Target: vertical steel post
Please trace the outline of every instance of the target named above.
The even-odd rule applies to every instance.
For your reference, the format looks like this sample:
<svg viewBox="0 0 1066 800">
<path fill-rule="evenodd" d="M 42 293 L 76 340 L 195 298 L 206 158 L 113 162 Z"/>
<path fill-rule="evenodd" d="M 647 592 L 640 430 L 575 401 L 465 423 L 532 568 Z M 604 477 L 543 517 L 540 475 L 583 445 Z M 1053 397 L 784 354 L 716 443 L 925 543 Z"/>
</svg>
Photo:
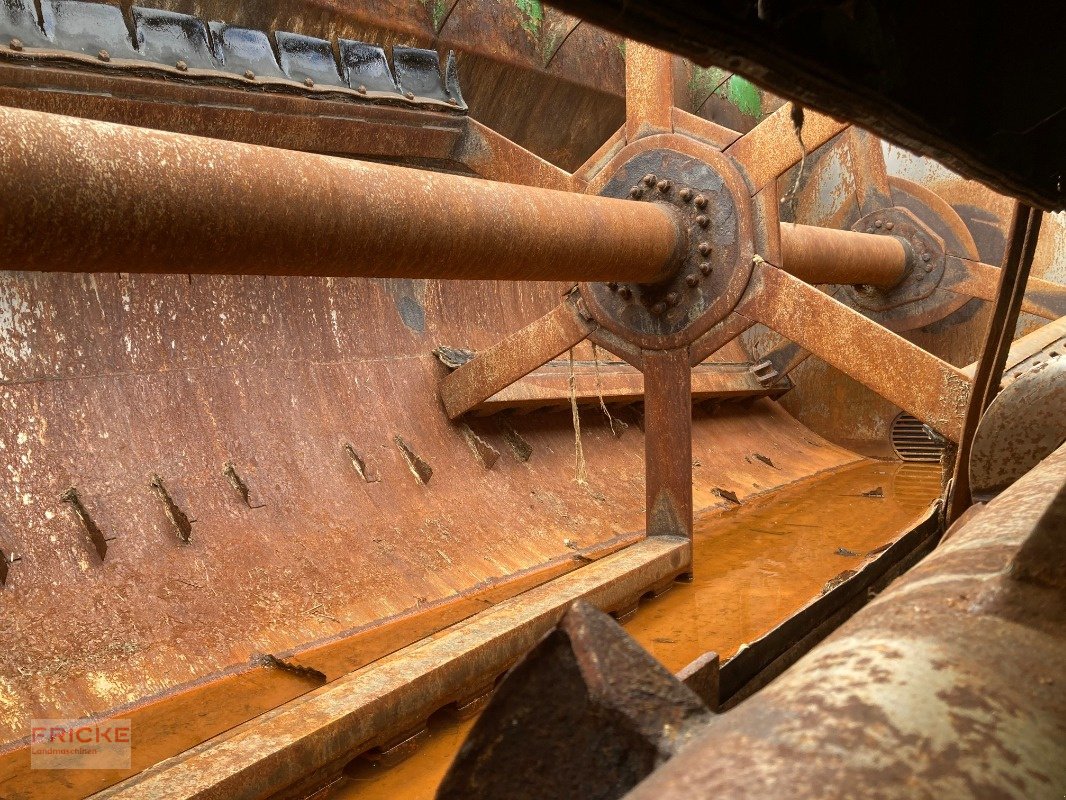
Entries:
<svg viewBox="0 0 1066 800">
<path fill-rule="evenodd" d="M 663 351 L 643 350 L 645 410 L 646 527 L 648 535 L 670 535 L 691 537 L 693 525 L 691 408 L 691 370 L 687 347 Z"/>
</svg>

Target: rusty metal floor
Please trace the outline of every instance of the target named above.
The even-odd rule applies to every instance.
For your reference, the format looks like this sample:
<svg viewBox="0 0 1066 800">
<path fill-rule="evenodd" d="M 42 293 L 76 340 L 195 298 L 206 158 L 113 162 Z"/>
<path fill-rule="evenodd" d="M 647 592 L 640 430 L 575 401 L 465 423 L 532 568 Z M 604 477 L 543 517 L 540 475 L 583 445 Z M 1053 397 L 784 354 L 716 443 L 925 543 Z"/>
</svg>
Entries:
<svg viewBox="0 0 1066 800">
<path fill-rule="evenodd" d="M 728 509 L 713 509 L 696 520 L 693 556 L 698 568 L 693 582 L 676 584 L 669 592 L 643 604 L 623 626 L 667 668 L 676 671 L 707 651 L 717 651 L 724 659 L 789 617 L 845 572 L 860 568 L 870 555 L 916 524 L 940 492 L 940 471 L 938 465 L 865 462 L 817 476 Z M 412 757 L 395 765 L 360 759 L 348 768 L 346 781 L 331 795 L 334 800 L 429 800 L 473 722 L 442 711 L 429 720 L 428 734 Z"/>
</svg>

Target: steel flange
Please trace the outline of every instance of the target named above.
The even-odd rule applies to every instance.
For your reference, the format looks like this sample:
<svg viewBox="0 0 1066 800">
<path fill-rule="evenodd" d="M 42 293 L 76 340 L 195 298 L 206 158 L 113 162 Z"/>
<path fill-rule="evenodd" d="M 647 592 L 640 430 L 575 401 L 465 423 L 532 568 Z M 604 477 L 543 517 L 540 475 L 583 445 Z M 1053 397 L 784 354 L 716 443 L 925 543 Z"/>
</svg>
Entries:
<svg viewBox="0 0 1066 800">
<path fill-rule="evenodd" d="M 971 297 L 951 290 L 949 262 L 954 256 L 979 260 L 977 248 L 965 224 L 951 206 L 932 192 L 910 181 L 893 176 L 889 180 L 895 206 L 871 213 L 857 220 L 851 227 L 859 232 L 896 236 L 904 241 L 909 253 L 907 274 L 898 285 L 889 289 L 863 286 L 845 286 L 837 292 L 837 297 L 888 329 L 899 332 L 916 329 L 944 319 L 970 301 Z"/>
<path fill-rule="evenodd" d="M 853 304 L 864 311 L 887 317 L 896 309 L 926 299 L 933 294 L 943 277 L 945 269 L 945 253 L 943 240 L 905 209 L 892 207 L 863 216 L 852 226 L 852 230 L 869 234 L 894 236 L 903 242 L 908 252 L 908 265 L 904 277 L 897 285 L 890 288 L 863 285 L 847 286 L 845 290 Z"/>
<path fill-rule="evenodd" d="M 580 292 L 594 320 L 611 332 L 643 348 L 661 350 L 686 346 L 727 316 L 737 304 L 750 278 L 754 251 L 752 213 L 746 186 L 731 162 L 718 151 L 682 137 L 667 135 L 647 137 L 626 148 L 606 167 L 598 186 L 600 195 L 660 204 L 678 219 L 680 235 L 676 267 L 666 279 L 652 284 L 610 283 L 582 283 Z"/>
</svg>

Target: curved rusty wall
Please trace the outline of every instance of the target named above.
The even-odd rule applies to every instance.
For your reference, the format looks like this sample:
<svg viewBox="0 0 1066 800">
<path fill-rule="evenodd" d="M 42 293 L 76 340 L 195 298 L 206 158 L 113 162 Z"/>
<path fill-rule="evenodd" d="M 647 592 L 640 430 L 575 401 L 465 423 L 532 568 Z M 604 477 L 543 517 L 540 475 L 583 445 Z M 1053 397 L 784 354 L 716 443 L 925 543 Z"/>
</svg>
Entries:
<svg viewBox="0 0 1066 800">
<path fill-rule="evenodd" d="M 396 44 L 457 52 L 461 87 L 473 118 L 569 172 L 575 170 L 624 123 L 625 45 L 623 38 L 539 2 L 519 0 L 306 0 L 282 3 L 275 0 L 144 0 L 140 5 L 185 13 L 261 30 L 278 29 L 323 38 L 348 38 L 384 46 Z M 717 68 L 697 68 L 681 58 L 674 59 L 676 105 L 708 119 L 745 132 L 783 101 L 738 76 Z"/>
<path fill-rule="evenodd" d="M 574 482 L 574 438 L 569 413 L 537 413 L 506 418 L 533 450 L 527 462 L 516 459 L 500 419 L 472 419 L 470 427 L 501 454 L 488 470 L 475 459 L 461 427 L 448 423 L 436 391 L 443 368 L 430 351 L 441 344 L 482 349 L 556 305 L 564 285 L 384 280 L 0 273 L 0 399 L 5 425 L 0 435 L 0 552 L 17 555 L 0 590 L 0 636 L 13 645 L 0 653 L 0 737 L 15 747 L 31 717 L 78 716 L 140 706 L 250 669 L 270 653 L 334 678 L 521 590 L 582 565 L 574 550 L 594 558 L 643 536 L 643 439 L 635 410 L 620 411 L 630 427 L 616 440 L 599 413 L 583 412 L 583 441 L 590 483 Z M 767 399 L 695 414 L 696 508 L 718 503 L 715 486 L 745 496 L 854 460 L 854 455 L 820 441 Z M 314 678 L 275 670 L 222 697 L 210 713 L 194 702 L 185 746 L 318 685 Z M 64 495 L 71 486 L 104 541 L 105 555 Z M 153 481 L 156 475 L 189 524 L 187 544 Z M 419 484 L 395 437 L 433 469 L 426 485 Z M 21 770 L 19 759 L 0 755 L 0 789 Z M 248 492 L 247 502 L 226 470 L 230 463 Z M 349 444 L 365 466 L 365 482 L 344 446 Z M 773 467 L 751 460 L 754 451 L 772 459 Z M 152 763 L 149 744 L 135 760 Z M 733 347 L 722 357 L 745 360 Z"/>
</svg>

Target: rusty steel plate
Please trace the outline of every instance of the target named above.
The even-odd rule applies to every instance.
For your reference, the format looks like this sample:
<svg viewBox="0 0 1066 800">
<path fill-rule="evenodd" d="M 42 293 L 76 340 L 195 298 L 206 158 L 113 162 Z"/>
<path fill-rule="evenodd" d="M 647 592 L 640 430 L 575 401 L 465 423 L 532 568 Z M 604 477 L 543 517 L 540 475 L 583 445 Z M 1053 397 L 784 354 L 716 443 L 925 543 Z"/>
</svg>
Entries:
<svg viewBox="0 0 1066 800">
<path fill-rule="evenodd" d="M 746 185 L 731 161 L 717 150 L 682 136 L 663 135 L 647 137 L 621 151 L 589 187 L 605 197 L 629 198 L 634 202 L 653 203 L 671 210 L 681 221 L 682 240 L 679 244 L 679 269 L 670 277 L 656 284 L 581 283 L 581 294 L 593 318 L 606 329 L 646 349 L 661 350 L 687 346 L 727 316 L 737 304 L 750 278 L 754 251 L 752 211 Z"/>
<path fill-rule="evenodd" d="M 601 413 L 580 412 L 587 485 L 574 482 L 574 433 L 569 412 L 468 420 L 471 431 L 501 454 L 493 463 L 473 451 L 468 431 L 449 422 L 437 392 L 444 369 L 431 352 L 442 343 L 478 351 L 555 307 L 565 284 L 196 276 L 7 273 L 0 278 L 0 405 L 7 425 L 0 437 L 0 468 L 11 478 L 0 484 L 0 549 L 11 561 L 0 594 L 0 637 L 16 644 L 0 654 L 0 796 L 78 798 L 254 717 L 330 681 L 504 599 L 643 538 L 643 433 L 635 423 L 618 439 Z M 742 497 L 855 459 L 814 436 L 766 399 L 694 414 L 697 508 L 710 504 L 710 486 L 727 486 Z M 130 772 L 31 770 L 26 741 L 30 719 L 88 716 L 130 718 L 136 731 Z M 775 469 L 744 461 L 752 448 L 774 459 Z M 721 357 L 743 362 L 738 343 Z"/>
</svg>

